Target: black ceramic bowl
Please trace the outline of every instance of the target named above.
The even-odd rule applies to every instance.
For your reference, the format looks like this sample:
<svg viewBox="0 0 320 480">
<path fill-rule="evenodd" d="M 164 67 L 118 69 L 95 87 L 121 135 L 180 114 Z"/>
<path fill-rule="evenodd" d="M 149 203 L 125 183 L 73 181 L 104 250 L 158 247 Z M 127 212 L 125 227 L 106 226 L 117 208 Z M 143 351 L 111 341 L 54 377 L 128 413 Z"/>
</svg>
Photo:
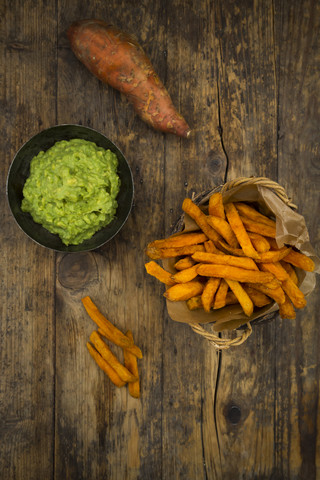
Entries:
<svg viewBox="0 0 320 480">
<path fill-rule="evenodd" d="M 97 131 L 80 125 L 58 125 L 45 130 L 37 134 L 24 144 L 15 156 L 10 167 L 7 180 L 7 197 L 11 211 L 17 223 L 28 236 L 38 244 L 53 250 L 65 252 L 81 252 L 96 249 L 112 239 L 120 230 L 128 218 L 132 206 L 134 189 L 131 169 L 122 153 L 112 141 Z M 93 142 L 105 149 L 110 149 L 118 157 L 118 172 L 121 182 L 120 192 L 117 197 L 118 206 L 115 218 L 111 223 L 97 232 L 89 239 L 78 245 L 65 246 L 59 236 L 51 233 L 39 224 L 35 223 L 29 213 L 22 212 L 21 207 L 23 186 L 29 175 L 31 159 L 42 150 L 46 151 L 58 141 L 74 139 L 78 138 Z"/>
</svg>

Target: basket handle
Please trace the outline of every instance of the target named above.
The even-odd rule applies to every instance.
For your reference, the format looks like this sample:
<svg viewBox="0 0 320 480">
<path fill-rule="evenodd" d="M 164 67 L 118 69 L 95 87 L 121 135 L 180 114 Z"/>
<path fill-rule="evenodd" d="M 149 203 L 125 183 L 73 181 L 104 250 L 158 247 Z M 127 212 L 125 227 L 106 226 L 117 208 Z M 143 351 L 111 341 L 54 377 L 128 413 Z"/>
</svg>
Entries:
<svg viewBox="0 0 320 480">
<path fill-rule="evenodd" d="M 190 326 L 194 332 L 202 336 L 209 341 L 209 343 L 219 350 L 227 349 L 233 346 L 238 346 L 245 342 L 252 332 L 252 327 L 249 321 L 247 324 L 247 328 L 243 331 L 241 335 L 236 337 L 232 339 L 222 338 L 213 333 L 208 332 L 198 323 L 194 324 L 190 324 Z"/>
<path fill-rule="evenodd" d="M 253 184 L 262 186 L 273 190 L 277 195 L 285 204 L 294 209 L 297 209 L 297 205 L 293 204 L 291 200 L 287 195 L 283 187 L 276 182 L 265 177 L 241 177 L 230 181 L 224 184 L 221 188 L 221 193 L 227 192 L 227 191 L 244 184 Z"/>
</svg>

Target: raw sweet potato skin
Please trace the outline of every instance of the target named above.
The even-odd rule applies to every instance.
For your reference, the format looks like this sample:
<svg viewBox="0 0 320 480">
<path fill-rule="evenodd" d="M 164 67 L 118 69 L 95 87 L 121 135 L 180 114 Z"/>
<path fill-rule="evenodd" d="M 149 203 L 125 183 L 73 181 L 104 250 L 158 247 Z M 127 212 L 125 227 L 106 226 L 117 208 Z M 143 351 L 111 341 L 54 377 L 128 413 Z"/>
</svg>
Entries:
<svg viewBox="0 0 320 480">
<path fill-rule="evenodd" d="M 122 31 L 116 27 L 98 19 L 91 19 L 75 22 L 69 27 L 67 34 L 73 51 L 77 58 L 100 80 L 123 93 L 132 104 L 138 115 L 147 123 L 155 129 L 167 133 L 172 133 L 182 137 L 189 137 L 191 130 L 183 117 L 177 112 L 167 91 L 142 48 L 134 37 Z"/>
</svg>

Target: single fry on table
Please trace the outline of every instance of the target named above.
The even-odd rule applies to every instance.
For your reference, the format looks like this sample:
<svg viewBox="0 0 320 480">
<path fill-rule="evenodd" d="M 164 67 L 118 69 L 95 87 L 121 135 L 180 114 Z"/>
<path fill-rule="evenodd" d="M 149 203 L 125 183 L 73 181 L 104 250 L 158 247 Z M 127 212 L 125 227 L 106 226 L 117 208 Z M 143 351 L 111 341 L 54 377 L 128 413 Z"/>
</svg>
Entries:
<svg viewBox="0 0 320 480">
<path fill-rule="evenodd" d="M 116 327 L 100 312 L 98 308 L 93 302 L 89 296 L 85 296 L 87 297 L 82 298 L 82 302 L 87 312 L 92 320 L 96 323 L 99 328 L 104 331 L 106 337 L 111 341 L 117 345 L 124 348 L 132 346 L 133 344 L 132 340 L 124 335 L 120 330 Z"/>
<path fill-rule="evenodd" d="M 136 356 L 131 353 L 128 349 L 124 349 L 123 351 L 124 355 L 124 364 L 127 369 L 138 379 L 133 382 L 128 383 L 128 389 L 131 396 L 135 398 L 140 398 L 140 387 L 139 374 L 137 360 Z M 132 340 L 133 340 L 133 335 L 131 331 L 129 331 L 131 330 L 127 331 L 126 336 Z"/>
<path fill-rule="evenodd" d="M 93 331 L 90 336 L 90 340 L 93 345 L 100 354 L 105 361 L 109 363 L 109 364 L 117 373 L 122 380 L 126 382 L 132 382 L 137 380 L 137 378 L 123 365 L 121 363 L 102 339 L 98 332 Z"/>
<path fill-rule="evenodd" d="M 87 343 L 87 347 L 89 351 L 90 354 L 93 358 L 97 364 L 107 375 L 112 382 L 112 383 L 118 387 L 123 387 L 126 383 L 126 382 L 120 378 L 118 374 L 111 366 L 100 354 L 88 341 Z"/>
</svg>

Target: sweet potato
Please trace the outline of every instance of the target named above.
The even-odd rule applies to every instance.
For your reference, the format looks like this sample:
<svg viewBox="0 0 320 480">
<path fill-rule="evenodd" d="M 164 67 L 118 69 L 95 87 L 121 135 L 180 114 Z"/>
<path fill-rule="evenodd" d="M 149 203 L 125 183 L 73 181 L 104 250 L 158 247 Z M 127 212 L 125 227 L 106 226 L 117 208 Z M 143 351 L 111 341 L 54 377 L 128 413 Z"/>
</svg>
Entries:
<svg viewBox="0 0 320 480">
<path fill-rule="evenodd" d="M 177 112 L 167 91 L 142 48 L 134 37 L 122 31 L 116 27 L 98 19 L 88 19 L 73 23 L 68 29 L 67 34 L 73 51 L 77 58 L 97 77 L 103 82 L 123 93 L 133 106 L 137 114 L 147 123 L 155 129 L 167 133 L 172 133 L 182 137 L 189 137 L 191 130 L 183 117 Z"/>
</svg>

